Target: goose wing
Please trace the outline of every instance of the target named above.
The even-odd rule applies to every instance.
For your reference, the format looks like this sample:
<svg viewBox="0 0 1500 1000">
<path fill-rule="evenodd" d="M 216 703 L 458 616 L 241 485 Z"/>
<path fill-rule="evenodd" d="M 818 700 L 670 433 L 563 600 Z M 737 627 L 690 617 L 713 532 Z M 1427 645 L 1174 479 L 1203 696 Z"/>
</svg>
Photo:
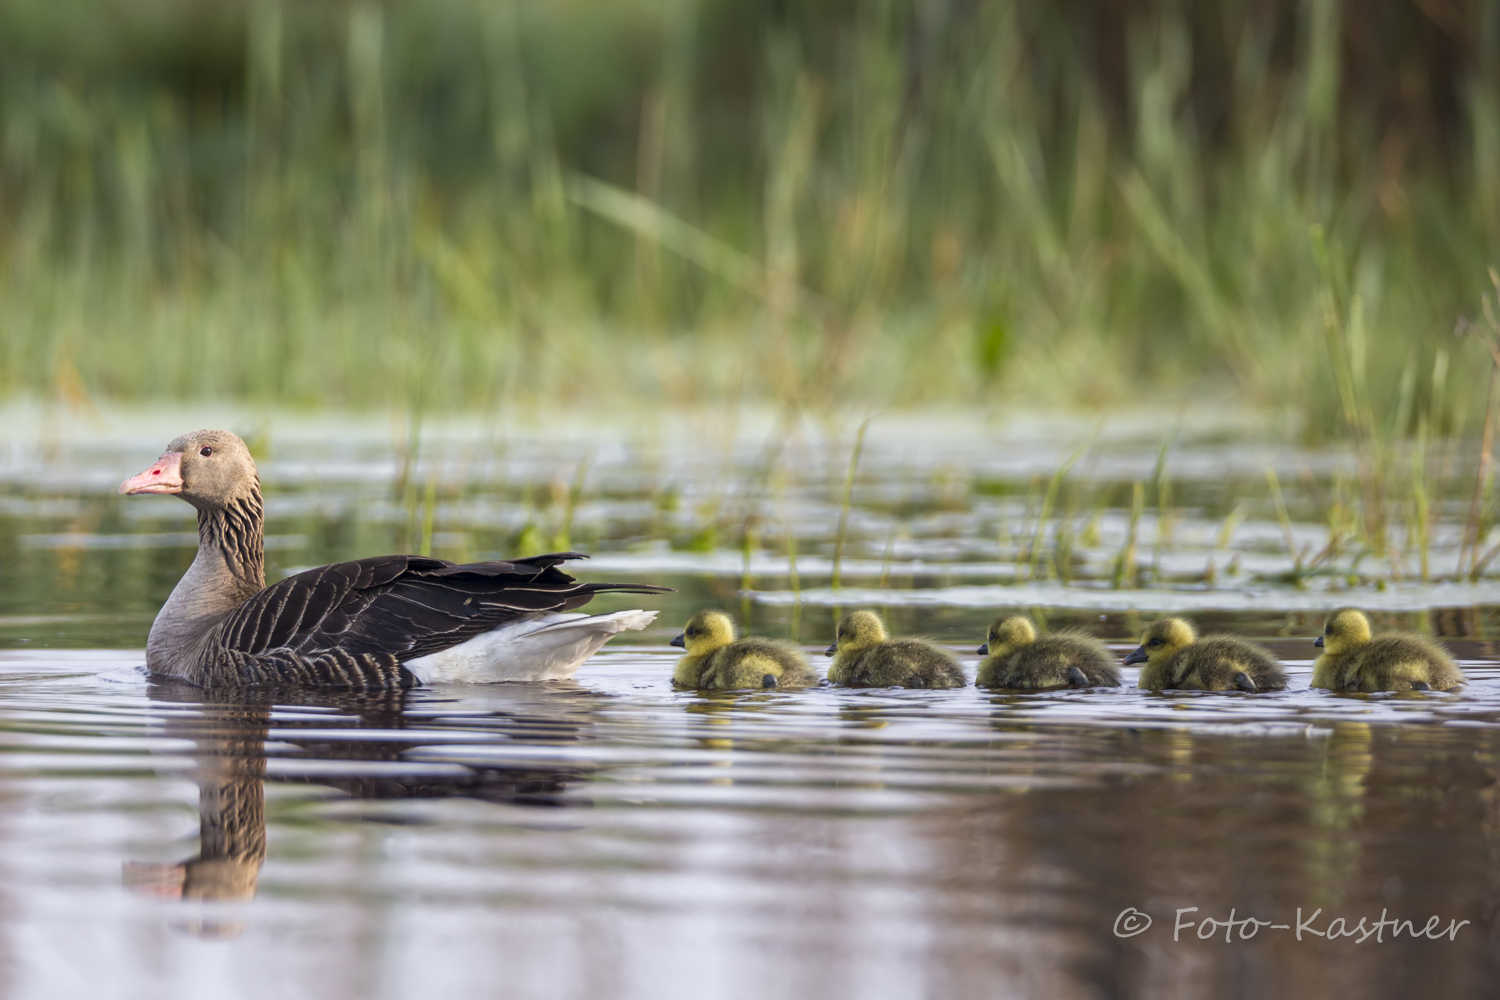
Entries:
<svg viewBox="0 0 1500 1000">
<path fill-rule="evenodd" d="M 581 583 L 558 567 L 562 562 L 587 556 L 567 551 L 517 560 L 459 564 L 429 557 L 392 555 L 332 564 L 291 576 L 259 592 L 231 613 L 219 636 L 226 649 L 254 654 L 277 648 L 299 651 L 338 650 L 352 654 L 389 653 L 402 662 L 445 649 L 506 623 L 539 612 L 573 611 L 601 592 L 662 593 L 671 588 L 637 584 Z"/>
</svg>

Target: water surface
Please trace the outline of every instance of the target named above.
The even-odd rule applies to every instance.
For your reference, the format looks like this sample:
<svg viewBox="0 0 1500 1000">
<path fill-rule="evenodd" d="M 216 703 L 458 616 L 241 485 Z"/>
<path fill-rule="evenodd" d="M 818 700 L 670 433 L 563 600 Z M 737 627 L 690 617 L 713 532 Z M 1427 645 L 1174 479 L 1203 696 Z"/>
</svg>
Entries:
<svg viewBox="0 0 1500 1000">
<path fill-rule="evenodd" d="M 1111 535 L 1130 513 L 1106 502 L 1077 579 L 1051 577 L 1014 558 L 1034 473 L 1055 468 L 1073 430 L 923 437 L 921 427 L 870 440 L 850 509 L 838 589 L 831 586 L 847 444 L 804 437 L 765 475 L 765 429 L 726 431 L 721 453 L 683 450 L 670 434 L 587 441 L 554 432 L 433 434 L 405 478 L 388 430 L 311 423 L 264 446 L 273 573 L 424 543 L 442 556 L 478 558 L 560 538 L 598 553 L 591 577 L 670 582 L 659 627 L 614 643 L 567 684 L 442 688 L 367 697 L 276 691 L 222 698 L 144 677 L 140 650 L 153 613 L 193 554 L 190 511 L 169 498 L 113 498 L 113 485 L 151 460 L 173 431 L 142 418 L 118 431 L 59 437 L 48 454 L 15 437 L 0 469 L 0 975 L 13 996 L 1070 997 L 1128 995 L 1480 995 L 1492 991 L 1500 884 L 1500 700 L 1494 584 L 1363 578 L 1370 556 L 1336 574 L 1278 583 L 1292 558 L 1269 511 L 1249 509 L 1219 546 L 1234 468 L 1258 476 L 1260 460 L 1332 475 L 1340 458 L 1253 445 L 1184 444 L 1170 538 L 1141 531 L 1142 558 L 1161 572 L 1121 588 L 1107 580 Z M 1135 690 L 1039 693 L 804 690 L 706 696 L 672 691 L 670 638 L 690 611 L 712 603 L 747 617 L 757 632 L 794 636 L 816 655 L 839 607 L 880 606 L 898 631 L 927 633 L 959 651 L 971 678 L 989 617 L 1013 609 L 1096 631 L 1123 654 L 1142 623 L 1169 609 L 1267 641 L 1290 665 L 1292 689 L 1269 695 L 1148 694 Z M 1435 633 L 1460 656 L 1471 684 L 1456 694 L 1349 696 L 1307 691 L 1313 637 L 1327 608 L 1350 601 L 1377 609 L 1378 622 Z M 1144 433 L 1115 441 L 1090 476 L 1127 482 L 1152 473 L 1157 442 Z M 1239 573 L 1208 580 L 1192 566 L 1238 557 Z M 758 525 L 748 564 L 734 525 Z M 1360 938 L 1381 916 L 1408 924 Z"/>
</svg>

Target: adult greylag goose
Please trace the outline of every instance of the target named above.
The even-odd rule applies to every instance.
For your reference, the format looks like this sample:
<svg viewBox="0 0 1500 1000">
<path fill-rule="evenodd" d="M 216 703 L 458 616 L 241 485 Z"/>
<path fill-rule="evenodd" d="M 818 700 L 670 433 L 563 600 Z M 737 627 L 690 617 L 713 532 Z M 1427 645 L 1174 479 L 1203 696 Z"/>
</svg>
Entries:
<svg viewBox="0 0 1500 1000">
<path fill-rule="evenodd" d="M 671 589 L 641 584 L 580 583 L 557 566 L 585 555 L 568 551 L 522 559 L 458 565 L 430 557 L 391 555 L 338 563 L 299 573 L 267 588 L 263 571 L 263 506 L 256 466 L 242 439 L 224 430 L 201 430 L 176 438 L 152 467 L 120 484 L 122 495 L 174 494 L 191 504 L 198 513 L 199 547 L 195 559 L 154 620 L 147 643 L 147 669 L 207 688 L 267 684 L 301 684 L 348 688 L 406 688 L 420 683 L 554 680 L 568 678 L 614 634 L 650 625 L 658 612 L 636 610 L 600 615 L 571 613 L 600 592 L 655 594 Z"/>
</svg>

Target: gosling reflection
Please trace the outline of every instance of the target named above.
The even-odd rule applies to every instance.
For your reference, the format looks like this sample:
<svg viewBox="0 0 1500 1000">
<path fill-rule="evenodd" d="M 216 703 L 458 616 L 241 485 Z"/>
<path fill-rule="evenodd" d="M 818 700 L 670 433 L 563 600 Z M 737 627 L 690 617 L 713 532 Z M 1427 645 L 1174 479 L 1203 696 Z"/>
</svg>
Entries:
<svg viewBox="0 0 1500 1000">
<path fill-rule="evenodd" d="M 266 784 L 269 741 L 274 723 L 275 756 L 298 761 L 295 773 L 271 779 L 329 786 L 361 801 L 459 797 L 523 806 L 559 806 L 563 792 L 589 775 L 591 764 L 530 762 L 523 766 L 491 765 L 472 754 L 473 739 L 452 746 L 452 759 L 462 766 L 440 773 L 405 756 L 418 744 L 429 751 L 442 742 L 430 729 L 449 706 L 462 713 L 464 736 L 490 730 L 504 746 L 577 744 L 591 727 L 595 696 L 573 684 L 527 685 L 527 691 L 486 691 L 482 697 L 465 698 L 461 708 L 429 695 L 414 713 L 409 691 L 350 693 L 305 691 L 210 693 L 171 682 L 153 682 L 147 693 L 151 700 L 171 706 L 164 718 L 165 736 L 192 740 L 199 792 L 199 849 L 197 855 L 177 864 L 125 863 L 125 884 L 140 895 L 187 901 L 245 901 L 256 896 L 260 872 L 267 856 Z M 394 768 L 349 772 L 351 761 L 394 764 Z M 424 733 L 403 741 L 400 730 L 423 729 Z"/>
</svg>

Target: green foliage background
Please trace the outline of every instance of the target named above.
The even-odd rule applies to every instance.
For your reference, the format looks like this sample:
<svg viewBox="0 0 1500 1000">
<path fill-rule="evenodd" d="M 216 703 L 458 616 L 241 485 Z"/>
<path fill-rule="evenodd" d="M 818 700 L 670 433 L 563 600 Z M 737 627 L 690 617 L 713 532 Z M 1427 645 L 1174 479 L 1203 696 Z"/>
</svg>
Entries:
<svg viewBox="0 0 1500 1000">
<path fill-rule="evenodd" d="M 1487 1 L 1082 2 L 657 0 L 414 0 L 389 4 L 223 0 L 0 0 L 0 395 L 129 400 L 234 396 L 273 403 L 430 409 L 768 401 L 817 406 L 991 402 L 1079 407 L 1226 399 L 1285 412 L 1312 439 L 1379 425 L 1392 432 L 1476 433 L 1489 361 L 1481 344 L 1453 335 L 1459 317 L 1478 314 L 1500 233 L 1500 5 Z"/>
</svg>

